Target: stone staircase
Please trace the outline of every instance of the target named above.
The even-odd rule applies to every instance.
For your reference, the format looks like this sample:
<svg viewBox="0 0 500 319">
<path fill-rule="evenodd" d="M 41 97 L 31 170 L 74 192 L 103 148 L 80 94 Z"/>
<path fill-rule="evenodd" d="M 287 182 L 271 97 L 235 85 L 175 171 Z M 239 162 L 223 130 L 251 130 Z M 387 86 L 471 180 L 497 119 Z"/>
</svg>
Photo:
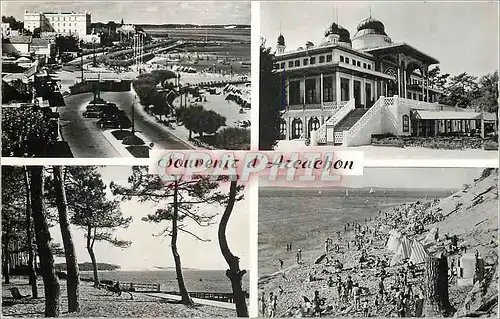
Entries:
<svg viewBox="0 0 500 319">
<path fill-rule="evenodd" d="M 340 132 L 347 131 L 365 114 L 368 110 L 369 109 L 357 108 L 348 113 L 339 123 L 339 124 L 334 127 L 334 131 L 336 132 Z"/>
</svg>

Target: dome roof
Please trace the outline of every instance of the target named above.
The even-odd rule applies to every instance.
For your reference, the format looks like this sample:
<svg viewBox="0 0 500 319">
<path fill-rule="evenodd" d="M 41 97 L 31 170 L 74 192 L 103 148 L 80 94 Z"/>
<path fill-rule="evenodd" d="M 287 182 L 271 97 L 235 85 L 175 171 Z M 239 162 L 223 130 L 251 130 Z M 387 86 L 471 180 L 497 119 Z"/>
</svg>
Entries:
<svg viewBox="0 0 500 319">
<path fill-rule="evenodd" d="M 371 17 L 368 18 L 363 20 L 359 23 L 359 24 L 357 28 L 358 34 L 365 33 L 384 35 L 387 36 L 386 32 L 385 31 L 385 27 L 383 23 Z M 363 30 L 368 30 L 363 32 L 362 33 Z"/>
<path fill-rule="evenodd" d="M 278 45 L 285 45 L 285 41 L 284 36 L 280 33 L 279 37 L 278 35 L 278 39 L 277 41 Z"/>
<path fill-rule="evenodd" d="M 324 36 L 327 37 L 333 34 L 339 35 L 339 42 L 351 43 L 349 31 L 341 26 L 333 22 L 326 30 Z"/>
</svg>

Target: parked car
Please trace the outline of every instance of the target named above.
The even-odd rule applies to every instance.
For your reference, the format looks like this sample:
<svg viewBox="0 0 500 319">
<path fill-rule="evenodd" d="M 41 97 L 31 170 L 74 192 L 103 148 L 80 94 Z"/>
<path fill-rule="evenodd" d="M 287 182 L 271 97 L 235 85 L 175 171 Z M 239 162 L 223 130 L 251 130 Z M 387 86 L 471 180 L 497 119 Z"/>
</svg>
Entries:
<svg viewBox="0 0 500 319">
<path fill-rule="evenodd" d="M 94 108 L 90 108 L 83 112 L 82 115 L 86 118 L 101 118 L 102 116 L 102 112 L 100 109 Z"/>
<path fill-rule="evenodd" d="M 98 121 L 97 121 L 96 125 L 101 128 L 123 128 L 121 125 L 120 121 L 116 119 L 106 118 L 102 118 Z"/>
</svg>

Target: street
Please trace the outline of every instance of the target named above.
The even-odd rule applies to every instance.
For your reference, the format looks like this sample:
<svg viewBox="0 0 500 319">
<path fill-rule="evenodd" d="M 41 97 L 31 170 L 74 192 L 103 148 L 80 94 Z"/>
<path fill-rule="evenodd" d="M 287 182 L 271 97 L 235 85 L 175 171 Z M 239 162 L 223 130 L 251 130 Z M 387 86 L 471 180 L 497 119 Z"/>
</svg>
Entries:
<svg viewBox="0 0 500 319">
<path fill-rule="evenodd" d="M 114 149 L 95 124 L 98 119 L 87 119 L 82 116 L 85 106 L 93 99 L 93 93 L 85 93 L 81 94 L 65 97 L 66 107 L 59 108 L 61 123 L 61 132 L 64 140 L 68 142 L 75 157 L 100 158 L 120 157 L 119 153 Z M 188 146 L 160 128 L 157 124 L 148 119 L 144 118 L 135 112 L 134 117 L 135 121 L 135 130 L 143 134 L 158 147 L 165 149 L 188 149 Z M 133 96 L 131 92 L 102 92 L 101 96 L 104 100 L 114 103 L 121 109 L 126 112 L 127 116 L 132 120 L 132 108 Z"/>
</svg>

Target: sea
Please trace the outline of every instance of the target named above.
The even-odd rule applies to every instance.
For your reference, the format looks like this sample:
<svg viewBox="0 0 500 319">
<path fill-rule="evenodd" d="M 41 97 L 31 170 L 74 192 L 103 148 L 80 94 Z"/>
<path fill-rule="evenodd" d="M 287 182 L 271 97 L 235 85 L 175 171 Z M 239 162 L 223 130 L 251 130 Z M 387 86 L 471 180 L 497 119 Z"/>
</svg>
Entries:
<svg viewBox="0 0 500 319">
<path fill-rule="evenodd" d="M 175 270 L 114 270 L 112 271 L 99 271 L 99 280 L 110 280 L 114 282 L 119 281 L 122 283 L 130 282 L 137 283 L 147 283 L 160 284 L 160 291 L 179 291 Z M 190 292 L 207 292 L 228 293 L 232 292 L 231 284 L 224 271 L 218 270 L 183 270 L 183 274 L 186 287 Z M 244 290 L 249 291 L 249 271 L 243 278 L 242 285 Z M 92 277 L 92 271 L 80 271 L 82 277 Z"/>
<path fill-rule="evenodd" d="M 336 238 L 336 231 L 343 230 L 346 223 L 357 222 L 361 223 L 382 211 L 386 211 L 403 203 L 450 196 L 454 190 L 390 189 L 351 188 L 313 189 L 293 188 L 259 188 L 258 242 L 258 272 L 259 277 L 273 273 L 279 270 L 279 259 L 284 260 L 284 269 L 294 264 L 297 249 L 301 248 L 303 260 L 311 260 L 319 256 L 323 251 L 325 238 Z M 287 253 L 286 248 L 287 243 L 292 243 L 292 251 Z"/>
</svg>

